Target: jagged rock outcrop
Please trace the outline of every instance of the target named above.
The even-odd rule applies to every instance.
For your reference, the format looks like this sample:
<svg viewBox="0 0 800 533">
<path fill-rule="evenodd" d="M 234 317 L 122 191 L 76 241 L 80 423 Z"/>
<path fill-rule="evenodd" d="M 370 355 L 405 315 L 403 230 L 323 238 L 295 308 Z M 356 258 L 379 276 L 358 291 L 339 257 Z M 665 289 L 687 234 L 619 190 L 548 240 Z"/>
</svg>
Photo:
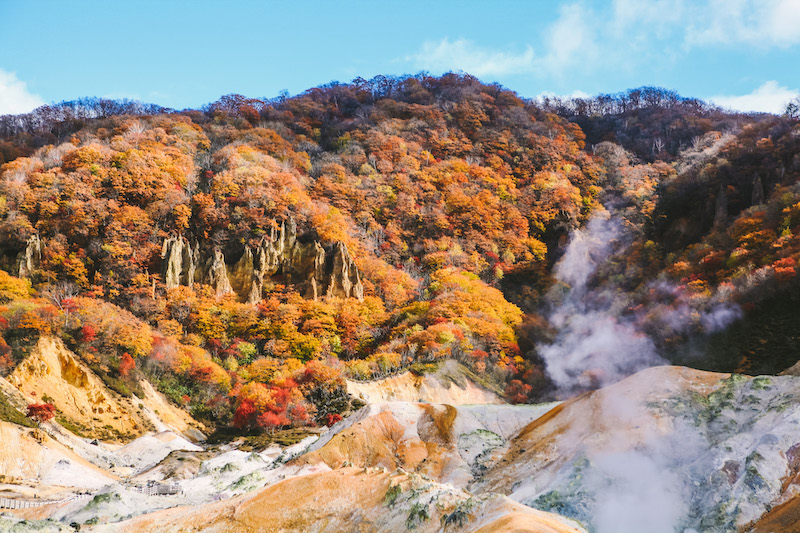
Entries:
<svg viewBox="0 0 800 533">
<path fill-rule="evenodd" d="M 210 255 L 206 260 L 203 265 L 201 277 L 203 283 L 211 286 L 218 295 L 234 292 L 228 276 L 227 268 L 224 256 L 221 250 L 216 246 Z"/>
<path fill-rule="evenodd" d="M 163 242 L 161 257 L 163 261 L 162 273 L 164 277 L 165 284 L 167 289 L 175 288 L 180 285 L 192 286 L 194 281 L 197 264 L 196 250 L 193 250 L 188 240 L 182 236 L 173 236 L 168 238 Z"/>
<path fill-rule="evenodd" d="M 18 269 L 19 277 L 24 278 L 30 278 L 34 271 L 39 268 L 41 262 L 42 250 L 41 240 L 37 234 L 34 234 L 28 239 L 26 249 L 18 255 Z"/>
<path fill-rule="evenodd" d="M 338 242 L 334 245 L 332 268 L 330 278 L 326 295 L 344 297 L 352 296 L 358 298 L 359 300 L 363 299 L 363 286 L 361 282 L 359 272 L 346 246 L 342 242 Z"/>
<path fill-rule="evenodd" d="M 237 263 L 228 271 L 228 277 L 232 288 L 235 293 L 244 297 L 250 302 L 259 301 L 261 292 L 260 289 L 262 284 L 253 279 L 256 272 L 254 265 L 255 259 L 250 247 L 245 247 L 244 253 Z"/>
<path fill-rule="evenodd" d="M 363 287 L 358 268 L 344 243 L 337 241 L 329 252 L 317 241 L 306 243 L 298 242 L 296 223 L 290 218 L 277 229 L 272 229 L 269 236 L 262 238 L 255 248 L 246 246 L 240 258 L 229 268 L 222 251 L 216 246 L 209 256 L 203 258 L 198 245 L 192 247 L 184 237 L 171 237 L 165 240 L 162 251 L 163 271 L 166 287 L 171 288 L 181 285 L 191 286 L 193 282 L 211 285 L 218 294 L 233 292 L 243 301 L 254 303 L 262 299 L 265 290 L 270 290 L 273 276 L 280 275 L 283 283 L 295 285 L 306 298 L 337 297 L 354 297 L 363 300 Z"/>
</svg>

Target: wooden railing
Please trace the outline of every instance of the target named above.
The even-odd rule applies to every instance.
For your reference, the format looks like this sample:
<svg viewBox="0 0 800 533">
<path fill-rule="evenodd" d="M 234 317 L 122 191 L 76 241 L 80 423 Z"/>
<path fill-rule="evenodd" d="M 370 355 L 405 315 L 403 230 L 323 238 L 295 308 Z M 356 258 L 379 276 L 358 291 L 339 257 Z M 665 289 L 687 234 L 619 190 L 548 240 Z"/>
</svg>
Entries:
<svg viewBox="0 0 800 533">
<path fill-rule="evenodd" d="M 0 508 L 7 509 L 23 509 L 39 507 L 52 504 L 59 504 L 91 497 L 93 495 L 87 494 L 80 494 L 57 500 L 35 499 L 21 499 L 0 497 Z"/>
<path fill-rule="evenodd" d="M 95 496 L 95 494 L 74 494 L 68 497 L 56 500 L 23 498 L 12 498 L 0 497 L 0 509 L 25 509 L 39 507 L 54 504 L 60 504 L 82 499 L 87 499 Z M 181 494 L 182 490 L 178 483 L 167 484 L 159 483 L 149 483 L 146 485 L 141 485 L 135 484 L 125 485 L 125 489 L 134 492 L 136 492 L 150 496 L 161 496 Z"/>
</svg>

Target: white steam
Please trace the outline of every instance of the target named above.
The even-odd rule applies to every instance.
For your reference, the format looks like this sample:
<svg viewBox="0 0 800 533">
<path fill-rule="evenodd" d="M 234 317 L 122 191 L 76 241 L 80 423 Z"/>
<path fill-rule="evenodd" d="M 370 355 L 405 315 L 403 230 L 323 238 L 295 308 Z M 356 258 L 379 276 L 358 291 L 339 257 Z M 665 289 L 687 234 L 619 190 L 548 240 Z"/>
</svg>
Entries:
<svg viewBox="0 0 800 533">
<path fill-rule="evenodd" d="M 639 533 L 645 531 L 649 533 L 674 533 L 676 524 L 684 518 L 689 506 L 682 499 L 683 483 L 676 474 L 665 469 L 647 453 L 633 450 L 627 452 L 615 453 L 599 457 L 592 464 L 596 468 L 591 475 L 604 480 L 607 484 L 599 490 L 594 522 L 597 533 Z"/>
<path fill-rule="evenodd" d="M 564 254 L 553 269 L 558 282 L 547 296 L 550 309 L 548 319 L 557 332 L 552 343 L 538 345 L 537 350 L 544 360 L 547 372 L 562 399 L 583 391 L 599 388 L 601 431 L 588 431 L 586 427 L 573 427 L 564 436 L 564 440 L 582 443 L 590 466 L 583 474 L 575 470 L 563 488 L 567 494 L 577 482 L 581 493 L 572 492 L 572 501 L 585 504 L 589 520 L 597 533 L 630 533 L 644 531 L 653 533 L 694 532 L 684 527 L 694 524 L 693 498 L 701 480 L 710 479 L 720 468 L 709 454 L 709 443 L 694 425 L 685 420 L 673 418 L 667 422 L 645 406 L 645 398 L 663 385 L 644 374 L 613 387 L 606 387 L 646 368 L 667 363 L 659 354 L 653 339 L 678 339 L 697 334 L 707 334 L 725 328 L 741 316 L 741 309 L 730 301 L 735 289 L 729 282 L 711 289 L 675 284 L 662 279 L 640 287 L 635 296 L 626 292 L 609 278 L 599 278 L 598 272 L 620 270 L 611 261 L 623 261 L 627 243 L 632 240 L 613 212 L 603 211 L 594 216 L 585 227 L 574 231 Z"/>
<path fill-rule="evenodd" d="M 729 302 L 730 288 L 723 285 L 712 295 L 699 297 L 682 287 L 662 280 L 649 284 L 650 297 L 647 304 L 631 309 L 631 297 L 607 281 L 594 287 L 591 283 L 598 268 L 614 254 L 624 253 L 626 236 L 622 223 L 609 211 L 600 211 L 585 226 L 574 231 L 564 254 L 554 268 L 555 277 L 559 282 L 548 295 L 551 306 L 549 321 L 557 330 L 557 336 L 551 344 L 539 344 L 537 348 L 545 363 L 547 372 L 562 398 L 584 390 L 601 388 L 648 367 L 668 363 L 658 354 L 655 344 L 645 331 L 665 338 L 695 333 L 707 334 L 723 329 L 741 316 L 739 307 Z"/>
<path fill-rule="evenodd" d="M 647 408 L 640 403 L 647 397 L 646 390 L 658 390 L 659 384 L 650 377 L 640 376 L 637 381 L 635 393 L 614 387 L 602 391 L 601 407 L 604 417 L 610 419 L 616 430 L 606 444 L 592 451 L 592 469 L 586 474 L 585 485 L 596 497 L 592 523 L 598 533 L 673 533 L 681 530 L 680 525 L 685 524 L 690 513 L 693 484 L 687 463 L 688 457 L 700 457 L 709 446 L 695 428 L 680 420 L 673 420 L 666 426 Z M 713 465 L 707 461 L 702 470 L 713 469 Z"/>
<path fill-rule="evenodd" d="M 551 314 L 550 321 L 559 331 L 553 344 L 537 346 L 545 362 L 548 374 L 561 393 L 568 395 L 580 390 L 606 386 L 642 369 L 665 362 L 657 353 L 651 340 L 636 328 L 635 323 L 620 318 L 619 305 L 611 295 L 591 291 L 589 281 L 596 268 L 612 254 L 621 236 L 621 224 L 604 211 L 591 219 L 584 228 L 575 230 L 565 253 L 555 266 L 556 279 L 569 287 Z M 557 299 L 557 294 L 551 294 L 551 299 Z"/>
</svg>

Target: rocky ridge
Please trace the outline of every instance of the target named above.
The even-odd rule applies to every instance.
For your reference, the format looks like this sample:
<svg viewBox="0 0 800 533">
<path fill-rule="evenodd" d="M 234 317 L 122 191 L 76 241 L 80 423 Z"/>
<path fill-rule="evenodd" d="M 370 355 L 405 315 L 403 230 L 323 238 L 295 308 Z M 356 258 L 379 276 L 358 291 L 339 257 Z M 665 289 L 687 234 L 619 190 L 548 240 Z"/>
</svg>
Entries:
<svg viewBox="0 0 800 533">
<path fill-rule="evenodd" d="M 290 218 L 287 222 L 283 222 L 278 230 L 272 229 L 269 235 L 262 238 L 256 247 L 246 246 L 240 258 L 234 262 L 228 262 L 219 246 L 203 251 L 197 242 L 192 243 L 184 236 L 172 236 L 165 239 L 162 248 L 162 272 L 167 289 L 183 285 L 191 287 L 195 282 L 211 285 L 218 294 L 235 293 L 240 300 L 253 303 L 261 300 L 262 296 L 271 286 L 273 276 L 280 276 L 283 282 L 298 286 L 305 297 L 315 299 L 334 296 L 363 299 L 363 287 L 358 269 L 345 244 L 337 241 L 328 252 L 317 240 L 306 244 L 298 241 L 296 223 Z"/>
<path fill-rule="evenodd" d="M 368 403 L 391 401 L 427 402 L 453 405 L 476 404 L 498 404 L 505 403 L 501 397 L 501 393 L 478 383 L 477 377 L 462 365 L 454 360 L 446 360 L 436 372 L 418 375 L 411 371 L 407 371 L 381 379 L 366 381 L 346 380 L 347 393 Z"/>
</svg>

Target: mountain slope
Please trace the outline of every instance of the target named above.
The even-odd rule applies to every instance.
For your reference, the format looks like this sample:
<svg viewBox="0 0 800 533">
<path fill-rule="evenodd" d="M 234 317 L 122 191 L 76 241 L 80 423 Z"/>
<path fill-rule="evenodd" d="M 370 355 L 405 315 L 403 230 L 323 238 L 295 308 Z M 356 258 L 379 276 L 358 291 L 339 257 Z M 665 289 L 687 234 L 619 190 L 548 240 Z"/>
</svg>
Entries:
<svg viewBox="0 0 800 533">
<path fill-rule="evenodd" d="M 793 497 L 797 488 L 797 428 L 800 423 L 800 379 L 792 377 L 749 377 L 707 373 L 679 367 L 657 367 L 637 373 L 617 384 L 570 400 L 524 428 L 511 442 L 507 454 L 484 477 L 468 487 L 472 492 L 494 491 L 536 508 L 551 510 L 595 525 L 598 531 L 617 531 L 649 521 L 658 526 L 651 531 L 673 531 L 674 527 L 731 532 L 759 518 L 771 508 Z"/>
<path fill-rule="evenodd" d="M 452 516 L 448 531 L 478 531 L 486 533 L 512 530 L 533 533 L 576 533 L 581 531 L 567 521 L 554 515 L 526 508 L 504 498 L 473 499 L 463 492 L 424 480 L 416 476 L 398 472 L 391 474 L 379 469 L 342 468 L 334 471 L 291 478 L 256 493 L 229 501 L 193 509 L 177 508 L 114 525 L 114 531 L 123 532 L 146 531 L 161 532 L 190 530 L 201 532 L 242 532 L 295 531 L 338 532 L 398 531 L 409 529 L 426 532 L 440 531 L 447 518 Z"/>
<path fill-rule="evenodd" d="M 492 391 L 484 384 L 476 383 L 476 376 L 462 365 L 452 360 L 447 360 L 434 372 L 427 372 L 420 375 L 408 370 L 397 375 L 370 381 L 357 381 L 350 379 L 346 380 L 347 392 L 353 396 L 361 399 L 367 403 L 377 403 L 387 401 L 400 401 L 441 403 L 451 405 L 474 404 L 491 404 L 504 403 L 498 391 Z"/>
</svg>

